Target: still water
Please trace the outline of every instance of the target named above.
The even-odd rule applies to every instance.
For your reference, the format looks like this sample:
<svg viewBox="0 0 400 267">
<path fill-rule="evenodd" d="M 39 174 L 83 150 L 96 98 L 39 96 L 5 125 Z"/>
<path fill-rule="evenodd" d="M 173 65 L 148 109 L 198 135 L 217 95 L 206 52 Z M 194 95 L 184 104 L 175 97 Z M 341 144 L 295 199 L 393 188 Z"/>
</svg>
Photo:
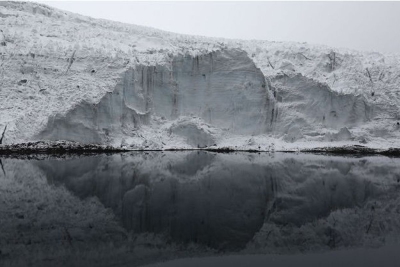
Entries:
<svg viewBox="0 0 400 267">
<path fill-rule="evenodd" d="M 58 157 L 42 155 L 35 156 L 1 157 L 0 172 L 0 266 L 141 266 L 181 258 L 228 255 L 245 259 L 249 255 L 266 255 L 277 254 L 289 257 L 300 255 L 328 255 L 325 253 L 347 251 L 347 258 L 352 262 L 352 249 L 371 249 L 377 251 L 382 248 L 399 244 L 400 230 L 400 159 L 383 157 L 345 157 L 307 154 L 219 153 L 190 151 L 186 152 L 137 152 L 107 155 L 101 154 L 86 156 L 73 155 Z M 385 257 L 386 263 L 398 266 L 398 252 Z M 264 265 L 273 266 L 270 257 L 260 259 Z M 189 261 L 186 266 L 195 264 Z M 210 265 L 206 261 L 202 266 Z"/>
</svg>

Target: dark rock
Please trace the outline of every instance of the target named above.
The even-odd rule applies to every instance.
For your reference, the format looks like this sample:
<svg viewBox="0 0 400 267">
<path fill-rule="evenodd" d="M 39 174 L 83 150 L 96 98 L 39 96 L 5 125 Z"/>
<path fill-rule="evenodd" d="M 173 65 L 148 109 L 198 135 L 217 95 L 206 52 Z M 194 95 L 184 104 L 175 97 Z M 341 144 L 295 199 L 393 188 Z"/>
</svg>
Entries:
<svg viewBox="0 0 400 267">
<path fill-rule="evenodd" d="M 19 81 L 18 84 L 19 85 L 26 84 L 27 83 L 27 79 L 23 79 Z"/>
</svg>

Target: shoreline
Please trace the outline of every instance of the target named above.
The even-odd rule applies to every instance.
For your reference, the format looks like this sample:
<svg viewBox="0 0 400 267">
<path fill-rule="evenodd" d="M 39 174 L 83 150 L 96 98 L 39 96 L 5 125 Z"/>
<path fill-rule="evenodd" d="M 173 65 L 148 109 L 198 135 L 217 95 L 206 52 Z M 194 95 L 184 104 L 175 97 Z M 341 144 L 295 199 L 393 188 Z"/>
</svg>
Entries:
<svg viewBox="0 0 400 267">
<path fill-rule="evenodd" d="M 202 151 L 220 153 L 233 153 L 237 152 L 254 153 L 273 153 L 277 152 L 282 153 L 305 153 L 318 154 L 341 155 L 353 155 L 362 156 L 373 155 L 393 157 L 400 157 L 400 148 L 394 148 L 380 149 L 357 145 L 351 145 L 324 147 L 306 148 L 272 150 L 252 149 L 236 149 L 228 146 L 222 147 L 186 148 L 145 149 L 147 148 L 135 149 L 131 149 L 124 147 L 115 147 L 107 145 L 91 144 L 83 144 L 75 142 L 65 141 L 38 141 L 34 142 L 30 142 L 4 145 L 0 145 L 0 156 L 25 155 L 45 154 L 58 155 L 76 154 L 83 155 L 87 155 L 133 152 L 145 152 L 156 151 L 160 152 L 167 151 Z"/>
</svg>

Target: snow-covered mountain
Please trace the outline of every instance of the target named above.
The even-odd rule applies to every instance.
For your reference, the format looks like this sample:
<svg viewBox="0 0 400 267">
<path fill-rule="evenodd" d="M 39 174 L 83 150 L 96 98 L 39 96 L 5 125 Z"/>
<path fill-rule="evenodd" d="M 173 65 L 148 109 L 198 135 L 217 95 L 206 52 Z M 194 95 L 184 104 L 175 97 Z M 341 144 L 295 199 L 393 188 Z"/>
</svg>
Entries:
<svg viewBox="0 0 400 267">
<path fill-rule="evenodd" d="M 145 27 L 91 18 L 59 10 L 35 3 L 13 2 L 0 2 L 0 49 L 1 55 L 0 72 L 0 135 L 6 125 L 3 144 L 41 140 L 67 140 L 85 143 L 98 143 L 137 149 L 197 148 L 210 146 L 243 149 L 257 148 L 262 150 L 303 148 L 321 146 L 340 146 L 348 144 L 361 144 L 371 147 L 399 147 L 400 125 L 400 55 L 385 55 L 374 52 L 360 52 L 301 43 L 231 40 L 177 34 Z"/>
</svg>

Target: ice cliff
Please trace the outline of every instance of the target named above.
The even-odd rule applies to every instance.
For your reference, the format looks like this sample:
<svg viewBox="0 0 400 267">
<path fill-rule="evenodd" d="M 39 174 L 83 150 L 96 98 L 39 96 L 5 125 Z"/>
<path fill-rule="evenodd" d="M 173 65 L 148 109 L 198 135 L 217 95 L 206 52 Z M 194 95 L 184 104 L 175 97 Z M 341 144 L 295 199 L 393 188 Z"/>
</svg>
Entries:
<svg viewBox="0 0 400 267">
<path fill-rule="evenodd" d="M 16 2 L 0 2 L 0 49 L 1 55 L 0 78 L 0 132 L 7 125 L 3 144 L 36 140 L 67 140 L 85 143 L 99 143 L 136 149 L 151 149 L 213 147 L 229 146 L 239 149 L 294 149 L 299 147 L 336 146 L 347 144 L 363 144 L 372 147 L 399 147 L 400 56 L 368 52 L 360 52 L 299 43 L 231 40 L 175 34 L 145 27 L 95 19 L 54 9 L 40 4 Z"/>
<path fill-rule="evenodd" d="M 265 77 L 243 50 L 224 50 L 198 56 L 175 56 L 169 66 L 162 65 L 150 66 L 139 65 L 134 68 L 130 68 L 125 71 L 120 82 L 116 84 L 114 91 L 108 93 L 97 103 L 83 102 L 70 110 L 65 115 L 53 117 L 38 137 L 47 140 L 70 139 L 77 141 L 92 143 L 101 143 L 109 137 L 117 134 L 132 136 L 144 125 L 150 125 L 154 117 L 166 123 L 181 118 L 198 118 L 211 127 L 220 128 L 227 132 L 235 134 L 258 134 L 265 133 L 270 125 L 270 110 L 273 105 L 271 90 L 266 86 Z M 168 128 L 170 134 L 186 137 L 189 145 L 209 146 L 214 144 L 212 132 L 201 128 L 192 121 L 180 122 Z"/>
</svg>

